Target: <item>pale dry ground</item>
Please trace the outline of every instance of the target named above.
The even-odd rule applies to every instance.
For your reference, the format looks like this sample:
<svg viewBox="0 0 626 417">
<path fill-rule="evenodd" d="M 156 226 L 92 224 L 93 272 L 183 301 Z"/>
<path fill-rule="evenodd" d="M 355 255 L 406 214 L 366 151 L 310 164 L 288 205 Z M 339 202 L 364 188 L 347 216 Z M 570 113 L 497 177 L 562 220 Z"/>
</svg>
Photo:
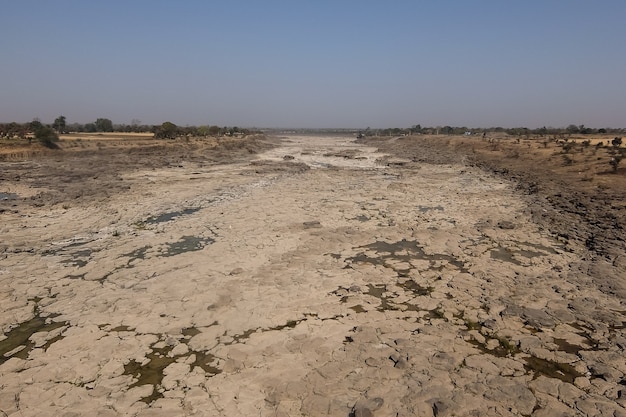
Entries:
<svg viewBox="0 0 626 417">
<path fill-rule="evenodd" d="M 387 157 L 348 138 L 290 137 L 282 146 L 258 156 L 258 162 L 210 166 L 194 163 L 142 170 L 122 176 L 129 188 L 96 203 L 26 209 L 3 213 L 1 231 L 6 249 L 0 261 L 0 322 L 6 339 L 0 342 L 0 416 L 75 415 L 106 416 L 369 416 L 493 416 L 626 415 L 623 300 L 597 290 L 592 278 L 577 271 L 587 249 L 562 243 L 532 222 L 527 200 L 509 182 L 461 163 L 432 165 Z"/>
</svg>

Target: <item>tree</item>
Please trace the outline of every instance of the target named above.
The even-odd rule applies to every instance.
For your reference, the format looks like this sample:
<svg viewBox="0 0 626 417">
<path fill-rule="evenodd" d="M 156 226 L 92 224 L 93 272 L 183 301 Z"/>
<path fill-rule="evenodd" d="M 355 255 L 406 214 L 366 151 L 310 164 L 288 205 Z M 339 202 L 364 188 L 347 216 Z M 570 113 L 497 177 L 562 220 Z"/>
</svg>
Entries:
<svg viewBox="0 0 626 417">
<path fill-rule="evenodd" d="M 422 132 L 422 128 L 420 124 L 415 124 L 417 125 L 412 126 L 410 130 L 411 133 L 414 134 L 418 134 Z"/>
<path fill-rule="evenodd" d="M 451 135 L 453 133 L 454 129 L 450 126 L 445 126 L 441 129 L 442 133 L 443 133 L 447 135 Z"/>
<path fill-rule="evenodd" d="M 25 138 L 27 133 L 29 130 L 29 124 L 19 124 L 15 122 L 12 122 L 7 124 L 3 124 L 0 128 L 0 137 L 4 137 L 11 138 L 17 137 L 23 139 Z"/>
<path fill-rule="evenodd" d="M 33 121 L 29 123 L 29 127 L 32 132 L 35 132 L 43 127 L 43 124 L 37 119 L 33 119 Z"/>
<path fill-rule="evenodd" d="M 58 136 L 54 129 L 48 126 L 40 126 L 35 132 L 35 137 L 42 145 L 52 149 L 53 148 L 58 148 L 55 142 L 59 140 Z"/>
<path fill-rule="evenodd" d="M 178 126 L 168 121 L 156 128 L 154 135 L 155 138 L 172 139 L 176 139 L 178 132 Z"/>
<path fill-rule="evenodd" d="M 62 116 L 57 117 L 54 122 L 52 126 L 53 129 L 58 133 L 65 133 L 66 131 L 66 119 L 65 117 L 61 115 Z"/>
<path fill-rule="evenodd" d="M 96 131 L 101 132 L 112 132 L 113 130 L 113 125 L 111 120 L 106 118 L 98 118 L 95 122 Z"/>
<path fill-rule="evenodd" d="M 200 126 L 196 129 L 196 133 L 198 136 L 205 137 L 209 135 L 209 126 L 203 125 L 204 126 Z"/>
<path fill-rule="evenodd" d="M 579 127 L 573 124 L 570 124 L 566 129 L 567 133 L 571 134 L 578 133 L 580 129 L 579 128 Z"/>
</svg>

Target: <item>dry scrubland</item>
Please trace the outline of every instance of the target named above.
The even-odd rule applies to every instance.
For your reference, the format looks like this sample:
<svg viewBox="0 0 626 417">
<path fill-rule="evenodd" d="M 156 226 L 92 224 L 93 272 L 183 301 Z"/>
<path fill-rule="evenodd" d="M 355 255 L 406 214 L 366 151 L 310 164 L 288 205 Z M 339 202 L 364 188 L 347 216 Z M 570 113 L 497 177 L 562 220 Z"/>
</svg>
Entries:
<svg viewBox="0 0 626 417">
<path fill-rule="evenodd" d="M 105 416 L 433 416 L 626 416 L 626 299 L 624 240 L 626 175 L 621 165 L 615 171 L 608 160 L 620 151 L 604 145 L 613 138 L 574 138 L 563 144 L 552 140 L 499 137 L 448 137 L 354 138 L 322 136 L 215 138 L 161 141 L 139 136 L 70 136 L 62 137 L 59 151 L 13 141 L 0 146 L 0 328 L 0 416 L 82 415 Z"/>
</svg>

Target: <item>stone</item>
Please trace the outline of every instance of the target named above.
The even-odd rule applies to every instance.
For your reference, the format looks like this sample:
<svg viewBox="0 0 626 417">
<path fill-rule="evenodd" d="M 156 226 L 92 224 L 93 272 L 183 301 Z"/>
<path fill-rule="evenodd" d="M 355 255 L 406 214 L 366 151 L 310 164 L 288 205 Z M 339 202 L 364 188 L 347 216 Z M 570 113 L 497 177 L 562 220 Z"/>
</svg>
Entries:
<svg viewBox="0 0 626 417">
<path fill-rule="evenodd" d="M 379 397 L 376 397 L 371 399 L 365 398 L 359 399 L 355 404 L 352 409 L 352 413 L 354 417 L 374 417 L 374 412 L 381 408 L 384 403 L 383 399 Z"/>
<path fill-rule="evenodd" d="M 543 310 L 536 309 L 524 308 L 521 316 L 525 321 L 528 325 L 536 328 L 540 330 L 544 328 L 554 328 L 556 323 L 552 317 Z"/>
<path fill-rule="evenodd" d="M 512 230 L 516 227 L 515 223 L 514 223 L 510 221 L 501 221 L 496 225 L 501 229 L 508 230 Z"/>
</svg>

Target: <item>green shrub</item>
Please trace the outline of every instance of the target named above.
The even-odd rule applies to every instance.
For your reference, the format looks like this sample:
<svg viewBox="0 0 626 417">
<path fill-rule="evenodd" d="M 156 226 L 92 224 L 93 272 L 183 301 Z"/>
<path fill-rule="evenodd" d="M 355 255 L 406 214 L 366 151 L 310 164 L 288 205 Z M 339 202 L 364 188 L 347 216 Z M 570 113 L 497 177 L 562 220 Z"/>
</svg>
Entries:
<svg viewBox="0 0 626 417">
<path fill-rule="evenodd" d="M 56 143 L 59 139 L 58 135 L 55 130 L 48 126 L 42 126 L 37 128 L 34 134 L 36 139 L 44 146 L 51 149 L 57 149 L 58 145 Z"/>
</svg>

